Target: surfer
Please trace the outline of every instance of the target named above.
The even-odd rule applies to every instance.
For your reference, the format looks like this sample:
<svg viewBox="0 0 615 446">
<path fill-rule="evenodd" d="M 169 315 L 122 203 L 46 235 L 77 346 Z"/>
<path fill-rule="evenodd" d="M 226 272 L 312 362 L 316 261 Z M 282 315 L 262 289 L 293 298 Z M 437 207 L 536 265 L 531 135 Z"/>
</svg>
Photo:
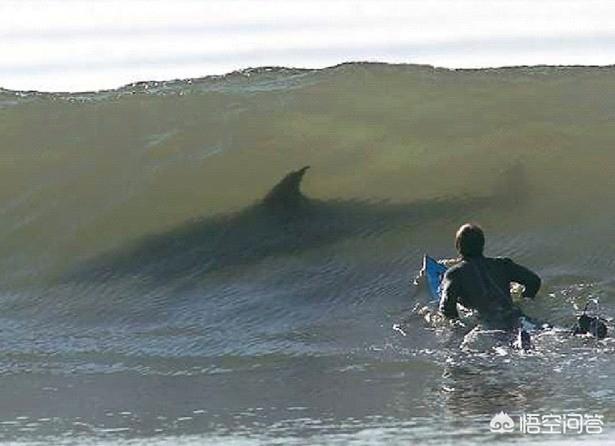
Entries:
<svg viewBox="0 0 615 446">
<path fill-rule="evenodd" d="M 483 230 L 476 224 L 464 224 L 457 231 L 455 241 L 456 248 L 461 258 L 460 261 L 446 271 L 442 282 L 439 309 L 447 318 L 455 318 L 459 316 L 457 309 L 457 302 L 469 309 L 476 310 L 483 321 L 492 328 L 509 330 L 518 328 L 520 324 L 520 318 L 525 316 L 513 303 L 510 291 L 511 282 L 517 283 L 524 286 L 523 297 L 534 298 L 541 285 L 541 279 L 537 274 L 507 258 L 490 258 L 483 255 L 485 240 Z"/>
</svg>

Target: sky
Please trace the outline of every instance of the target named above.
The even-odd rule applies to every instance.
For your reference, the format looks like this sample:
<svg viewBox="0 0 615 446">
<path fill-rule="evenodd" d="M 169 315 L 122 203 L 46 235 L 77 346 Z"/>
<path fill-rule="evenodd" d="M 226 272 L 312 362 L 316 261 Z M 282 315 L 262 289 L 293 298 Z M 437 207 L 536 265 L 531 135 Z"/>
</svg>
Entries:
<svg viewBox="0 0 615 446">
<path fill-rule="evenodd" d="M 375 0 L 146 0 L 0 0 L 0 87 L 19 90 L 62 91 L 80 91 L 115 88 L 130 82 L 198 77 L 258 66 L 283 66 L 319 68 L 351 61 L 374 61 L 396 63 L 418 63 L 453 68 L 548 64 L 553 65 L 609 65 L 615 62 L 615 1 L 593 0 L 413 0 L 407 1 Z"/>
</svg>

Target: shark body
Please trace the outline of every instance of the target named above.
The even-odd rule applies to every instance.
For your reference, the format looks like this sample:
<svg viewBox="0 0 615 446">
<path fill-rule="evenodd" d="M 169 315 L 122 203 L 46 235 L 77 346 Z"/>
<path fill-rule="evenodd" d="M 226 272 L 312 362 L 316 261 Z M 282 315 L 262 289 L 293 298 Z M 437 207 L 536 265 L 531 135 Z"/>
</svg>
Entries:
<svg viewBox="0 0 615 446">
<path fill-rule="evenodd" d="M 204 274 L 230 267 L 258 262 L 270 256 L 288 255 L 334 243 L 345 238 L 376 236 L 394 228 L 402 229 L 421 223 L 455 215 L 467 215 L 472 212 L 490 206 L 502 205 L 502 193 L 497 193 L 489 196 L 453 198 L 401 204 L 384 202 L 372 203 L 356 200 L 320 200 L 307 197 L 301 192 L 301 183 L 309 165 L 286 174 L 259 202 L 235 213 L 204 218 L 186 223 L 169 231 L 143 238 L 124 248 L 101 256 L 88 262 L 75 273 L 72 278 L 108 278 L 112 276 L 132 275 L 145 276 L 160 280 L 185 275 Z"/>
</svg>

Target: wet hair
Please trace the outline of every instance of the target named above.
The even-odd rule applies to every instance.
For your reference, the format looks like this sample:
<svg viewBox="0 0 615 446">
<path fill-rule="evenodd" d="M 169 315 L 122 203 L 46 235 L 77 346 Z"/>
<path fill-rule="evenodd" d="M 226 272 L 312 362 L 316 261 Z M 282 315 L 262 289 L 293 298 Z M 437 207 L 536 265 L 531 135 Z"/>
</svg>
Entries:
<svg viewBox="0 0 615 446">
<path fill-rule="evenodd" d="M 459 228 L 456 234 L 455 243 L 456 248 L 459 254 L 465 257 L 482 256 L 485 242 L 484 232 L 481 227 L 475 224 L 467 223 Z"/>
</svg>

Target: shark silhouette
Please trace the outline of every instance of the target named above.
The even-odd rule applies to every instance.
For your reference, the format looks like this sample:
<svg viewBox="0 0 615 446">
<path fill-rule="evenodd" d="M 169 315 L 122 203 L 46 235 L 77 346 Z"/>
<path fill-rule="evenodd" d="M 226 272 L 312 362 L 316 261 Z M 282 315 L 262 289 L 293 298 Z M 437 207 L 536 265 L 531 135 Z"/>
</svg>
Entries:
<svg viewBox="0 0 615 446">
<path fill-rule="evenodd" d="M 254 263 L 271 256 L 287 255 L 333 243 L 345 238 L 376 236 L 393 228 L 410 227 L 425 221 L 470 214 L 479 209 L 491 206 L 502 206 L 508 203 L 518 204 L 520 189 L 518 183 L 514 189 L 500 187 L 494 194 L 481 197 L 456 197 L 401 204 L 384 202 L 372 203 L 356 200 L 323 200 L 308 198 L 301 191 L 301 183 L 309 165 L 289 173 L 271 189 L 262 200 L 236 213 L 204 218 L 186 223 L 169 231 L 143 238 L 125 248 L 97 257 L 69 275 L 73 279 L 99 278 L 106 279 L 113 276 L 130 275 L 146 276 L 160 280 L 187 275 L 199 275 L 229 267 Z"/>
</svg>

